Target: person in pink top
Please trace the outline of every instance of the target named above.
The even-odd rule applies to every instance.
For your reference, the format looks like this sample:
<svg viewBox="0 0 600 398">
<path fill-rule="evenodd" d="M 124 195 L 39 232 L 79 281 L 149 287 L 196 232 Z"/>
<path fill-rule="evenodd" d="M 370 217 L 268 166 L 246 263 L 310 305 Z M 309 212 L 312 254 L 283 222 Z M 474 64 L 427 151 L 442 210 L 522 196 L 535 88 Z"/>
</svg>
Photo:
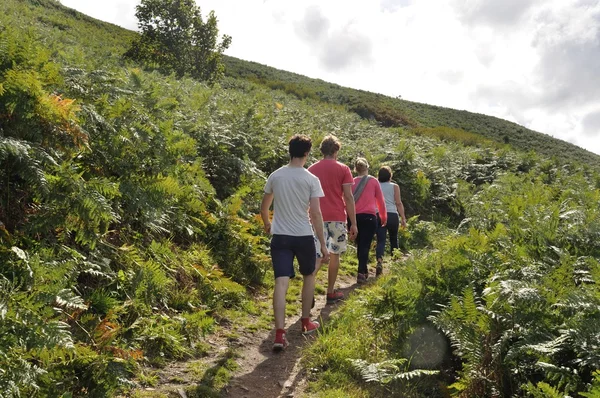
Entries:
<svg viewBox="0 0 600 398">
<path fill-rule="evenodd" d="M 370 248 L 378 225 L 376 212 L 380 213 L 382 226 L 385 226 L 387 222 L 387 212 L 384 197 L 379 183 L 375 177 L 368 175 L 369 165 L 366 159 L 362 158 L 357 158 L 355 162 L 355 170 L 357 176 L 354 180 L 353 188 L 358 234 L 356 239 L 357 243 L 358 268 L 357 283 L 361 284 L 366 282 L 368 278 L 368 263 Z"/>
<path fill-rule="evenodd" d="M 320 147 L 323 159 L 310 166 L 307 170 L 318 177 L 324 192 L 325 196 L 320 198 L 320 205 L 324 223 L 324 228 L 327 248 L 330 254 L 328 270 L 327 304 L 331 304 L 343 298 L 343 293 L 334 289 L 338 273 L 340 261 L 340 255 L 346 251 L 348 238 L 352 241 L 356 237 L 357 231 L 354 202 L 352 191 L 353 180 L 350 168 L 344 164 L 337 161 L 338 152 L 341 148 L 341 144 L 337 137 L 328 134 L 321 142 Z M 316 267 L 315 276 L 319 269 L 321 262 L 319 257 Z M 347 219 L 350 220 L 351 225 L 348 237 Z M 317 255 L 321 252 L 317 241 Z"/>
</svg>

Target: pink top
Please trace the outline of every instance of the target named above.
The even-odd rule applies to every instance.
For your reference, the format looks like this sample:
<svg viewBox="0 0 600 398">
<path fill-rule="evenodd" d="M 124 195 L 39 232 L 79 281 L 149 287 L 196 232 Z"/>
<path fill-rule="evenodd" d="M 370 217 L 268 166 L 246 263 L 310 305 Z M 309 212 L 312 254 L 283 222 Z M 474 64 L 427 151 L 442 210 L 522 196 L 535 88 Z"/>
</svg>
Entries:
<svg viewBox="0 0 600 398">
<path fill-rule="evenodd" d="M 378 209 L 383 224 L 387 223 L 387 212 L 384 197 L 379 182 L 374 178 L 370 178 L 365 187 L 359 199 L 355 204 L 356 214 L 370 214 L 375 215 Z M 363 177 L 355 177 L 353 187 L 353 193 L 362 178 Z"/>
<path fill-rule="evenodd" d="M 323 159 L 307 168 L 307 170 L 319 178 L 325 196 L 320 198 L 320 205 L 324 222 L 347 222 L 346 207 L 343 197 L 343 185 L 347 184 L 349 185 L 353 184 L 352 174 L 348 166 L 333 159 Z"/>
</svg>

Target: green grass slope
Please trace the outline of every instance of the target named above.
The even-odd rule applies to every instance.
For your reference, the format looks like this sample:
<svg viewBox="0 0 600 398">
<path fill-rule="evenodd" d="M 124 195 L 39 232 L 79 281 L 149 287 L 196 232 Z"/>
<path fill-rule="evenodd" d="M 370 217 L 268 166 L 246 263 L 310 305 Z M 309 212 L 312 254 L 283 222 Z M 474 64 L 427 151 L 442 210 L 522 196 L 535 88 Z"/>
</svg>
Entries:
<svg viewBox="0 0 600 398">
<path fill-rule="evenodd" d="M 349 88 L 270 67 L 254 62 L 243 61 L 232 57 L 226 57 L 227 74 L 236 77 L 242 77 L 268 86 L 275 89 L 281 89 L 300 98 L 319 99 L 329 103 L 342 105 L 364 118 L 377 120 L 382 126 L 402 126 L 416 128 L 421 127 L 421 133 L 429 130 L 435 132 L 435 128 L 444 127 L 476 134 L 501 144 L 509 144 L 515 149 L 527 152 L 534 151 L 545 157 L 555 157 L 563 161 L 587 164 L 596 168 L 600 167 L 600 156 L 575 145 L 529 129 L 512 122 L 491 116 L 460 110 L 414 102 L 370 92 Z"/>
<path fill-rule="evenodd" d="M 268 299 L 274 282 L 268 254 L 268 242 L 257 216 L 266 175 L 287 162 L 286 141 L 293 133 L 308 133 L 317 144 L 324 135 L 334 132 L 343 142 L 340 160 L 349 164 L 358 155 L 366 156 L 375 172 L 382 163 L 392 167 L 409 219 L 409 227 L 401 231 L 401 248 L 412 253 L 407 263 L 389 259 L 390 277 L 365 287 L 328 323 L 306 356 L 311 393 L 324 397 L 409 396 L 596 396 L 600 388 L 600 262 L 600 177 L 597 171 L 542 154 L 519 151 L 449 121 L 427 122 L 421 111 L 403 112 L 391 99 L 323 83 L 296 83 L 304 78 L 283 73 L 289 79 L 227 76 L 214 88 L 188 78 L 161 75 L 149 65 L 132 64 L 121 57 L 135 33 L 88 18 L 51 0 L 4 0 L 0 5 L 0 397 L 37 396 L 141 396 L 132 391 L 158 384 L 158 370 L 175 361 L 194 360 L 194 382 L 186 391 L 189 397 L 224 395 L 236 360 L 235 344 L 243 333 L 271 329 L 272 319 Z M 215 334 L 226 337 L 231 346 L 221 351 L 207 344 Z M 298 290 L 288 296 L 290 316 L 298 306 Z M 501 122 L 482 116 L 481 123 Z"/>
</svg>

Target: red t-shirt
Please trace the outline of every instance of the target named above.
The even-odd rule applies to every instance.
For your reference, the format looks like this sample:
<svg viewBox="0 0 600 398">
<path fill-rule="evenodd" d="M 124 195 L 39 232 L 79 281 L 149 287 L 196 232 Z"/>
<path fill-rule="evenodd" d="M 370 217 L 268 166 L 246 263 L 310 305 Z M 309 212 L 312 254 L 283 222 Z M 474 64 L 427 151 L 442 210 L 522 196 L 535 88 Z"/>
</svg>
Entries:
<svg viewBox="0 0 600 398">
<path fill-rule="evenodd" d="M 320 198 L 320 205 L 324 222 L 347 222 L 346 207 L 343 197 L 343 184 L 353 185 L 353 180 L 352 175 L 349 167 L 333 159 L 323 159 L 308 168 L 308 171 L 318 177 L 321 183 L 325 196 Z"/>
</svg>

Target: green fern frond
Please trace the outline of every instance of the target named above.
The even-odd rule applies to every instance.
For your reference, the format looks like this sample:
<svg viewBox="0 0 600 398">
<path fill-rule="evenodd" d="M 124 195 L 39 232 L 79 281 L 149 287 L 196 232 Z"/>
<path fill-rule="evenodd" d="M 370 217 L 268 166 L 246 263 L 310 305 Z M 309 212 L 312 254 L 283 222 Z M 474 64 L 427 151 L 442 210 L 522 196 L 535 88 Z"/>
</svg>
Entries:
<svg viewBox="0 0 600 398">
<path fill-rule="evenodd" d="M 80 309 L 81 310 L 86 310 L 88 307 L 80 296 L 75 295 L 70 289 L 63 289 L 57 293 L 55 300 L 55 304 L 59 307 L 64 308 L 68 310 Z"/>
<path fill-rule="evenodd" d="M 589 398 L 600 398 L 600 370 L 597 370 L 592 373 L 594 378 L 592 382 L 592 383 L 587 392 L 580 392 L 579 394 L 584 397 Z"/>
<path fill-rule="evenodd" d="M 553 305 L 553 307 L 558 308 L 564 311 L 566 315 L 574 315 L 593 312 L 597 312 L 600 304 L 600 298 L 596 298 L 595 292 L 583 289 L 577 289 L 579 290 L 574 290 L 569 294 Z"/>
<path fill-rule="evenodd" d="M 42 328 L 44 335 L 44 348 L 52 349 L 58 346 L 68 349 L 73 349 L 74 347 L 73 337 L 70 332 L 70 328 L 69 325 L 61 321 L 50 321 Z"/>
<path fill-rule="evenodd" d="M 522 349 L 530 350 L 539 354 L 542 356 L 553 356 L 562 351 L 566 342 L 568 342 L 569 338 L 568 335 L 561 335 L 555 339 L 536 344 L 532 344 L 524 345 Z"/>
<path fill-rule="evenodd" d="M 540 361 L 535 364 L 545 372 L 548 380 L 555 382 L 557 386 L 565 391 L 565 392 L 576 391 L 580 380 L 577 370 L 569 367 L 555 365 L 547 362 Z"/>
<path fill-rule="evenodd" d="M 525 393 L 526 391 L 528 397 L 537 398 L 565 398 L 565 394 L 560 391 L 556 388 L 544 382 L 540 382 L 535 385 L 534 386 L 530 381 L 524 388 Z"/>
<path fill-rule="evenodd" d="M 44 151 L 34 149 L 27 141 L 6 137 L 0 136 L 0 164 L 6 162 L 7 165 L 10 164 L 10 169 L 19 175 L 29 184 L 45 191 L 46 183 L 45 173 L 42 167 L 42 163 L 50 159 Z"/>
<path fill-rule="evenodd" d="M 48 372 L 35 365 L 16 355 L 8 353 L 0 353 L 0 379 L 0 397 L 7 398 L 21 397 L 25 393 L 30 392 L 33 397 L 39 389 L 39 378 Z"/>
<path fill-rule="evenodd" d="M 139 89 L 143 88 L 144 79 L 143 79 L 142 75 L 138 69 L 133 69 L 131 70 L 130 71 L 130 78 L 134 86 L 134 88 Z"/>
<path fill-rule="evenodd" d="M 100 265 L 87 261 L 83 261 L 83 269 L 81 269 L 80 273 L 90 275 L 95 277 L 102 278 L 109 280 L 113 280 L 115 277 L 114 273 L 109 268 L 105 270 Z"/>
<path fill-rule="evenodd" d="M 362 359 L 347 359 L 360 374 L 362 379 L 367 382 L 373 382 L 385 385 L 393 381 L 410 381 L 416 378 L 435 375 L 439 373 L 438 371 L 417 369 L 408 371 L 408 360 L 404 358 L 400 358 L 383 361 L 378 363 L 370 363 Z"/>
<path fill-rule="evenodd" d="M 399 373 L 393 376 L 393 380 L 409 381 L 414 379 L 419 378 L 430 376 L 434 376 L 440 373 L 436 370 L 416 369 L 414 370 Z"/>
</svg>

